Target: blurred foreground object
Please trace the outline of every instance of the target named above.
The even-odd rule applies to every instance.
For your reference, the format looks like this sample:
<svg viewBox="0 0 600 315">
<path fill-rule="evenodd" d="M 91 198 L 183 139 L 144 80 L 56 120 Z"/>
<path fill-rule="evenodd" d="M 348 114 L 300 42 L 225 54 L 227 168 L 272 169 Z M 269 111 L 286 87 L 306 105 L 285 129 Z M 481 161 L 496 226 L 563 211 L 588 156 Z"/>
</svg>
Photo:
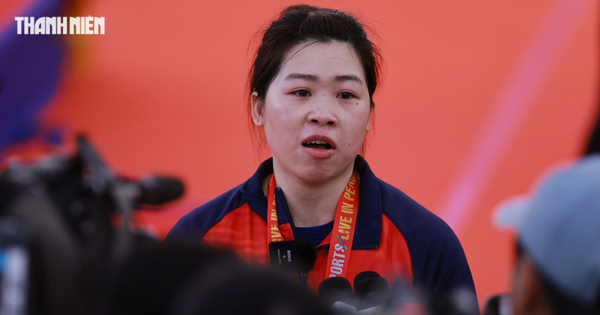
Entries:
<svg viewBox="0 0 600 315">
<path fill-rule="evenodd" d="M 528 314 L 600 314 L 600 155 L 593 155 L 583 159 L 571 166 L 555 171 L 543 180 L 532 196 L 513 199 L 501 206 L 497 216 L 497 223 L 516 227 L 518 236 L 518 252 L 512 292 L 513 311 L 515 315 Z"/>
<path fill-rule="evenodd" d="M 321 282 L 318 292 L 320 302 L 336 314 L 343 315 L 479 315 L 478 304 L 468 287 L 459 287 L 451 291 L 448 295 L 441 298 L 426 294 L 422 288 L 416 287 L 402 280 L 393 281 L 390 284 L 375 271 L 365 271 L 358 274 L 354 280 L 354 291 L 349 280 L 343 277 L 332 277 Z"/>
<path fill-rule="evenodd" d="M 512 315 L 512 308 L 509 294 L 505 294 L 503 295 L 495 295 L 489 298 L 486 304 L 485 309 L 483 315 Z"/>
<path fill-rule="evenodd" d="M 305 288 L 285 274 L 261 267 L 244 267 L 235 269 L 222 266 L 214 266 L 205 270 L 200 270 L 183 289 L 174 304 L 172 311 L 169 315 L 199 315 L 206 314 L 223 315 L 236 314 L 259 315 L 301 315 L 305 314 L 320 315 L 328 315 L 332 314 L 329 310 L 320 304 L 315 296 Z"/>
<path fill-rule="evenodd" d="M 133 208 L 139 201 L 156 204 L 178 198 L 183 192 L 183 185 L 172 178 L 167 179 L 167 196 L 159 196 L 162 185 L 124 181 L 114 176 L 95 150 L 84 137 L 78 137 L 78 153 L 73 156 L 54 156 L 31 163 L 14 162 L 0 176 L 0 260 L 4 265 L 0 268 L 2 283 L 0 295 L 0 314 L 93 314 L 107 290 L 109 275 L 116 266 L 128 256 L 145 245 L 156 241 L 133 229 L 131 220 Z M 115 225 L 116 218 L 121 218 L 121 224 Z M 155 196 L 148 199 L 147 195 Z"/>
</svg>

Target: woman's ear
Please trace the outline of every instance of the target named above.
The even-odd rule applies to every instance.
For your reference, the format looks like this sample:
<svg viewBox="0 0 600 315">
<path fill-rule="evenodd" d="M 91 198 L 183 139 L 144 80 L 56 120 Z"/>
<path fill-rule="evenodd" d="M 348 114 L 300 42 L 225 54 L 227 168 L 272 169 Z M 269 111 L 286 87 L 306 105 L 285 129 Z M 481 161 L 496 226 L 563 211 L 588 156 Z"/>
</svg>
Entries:
<svg viewBox="0 0 600 315">
<path fill-rule="evenodd" d="M 372 110 L 369 114 L 369 117 L 366 128 L 366 132 L 369 132 L 370 130 L 371 121 L 373 120 L 371 120 L 372 116 Z"/>
<path fill-rule="evenodd" d="M 257 126 L 263 126 L 264 122 L 263 111 L 264 113 L 264 99 L 262 99 L 258 98 L 258 92 L 254 91 L 251 96 L 251 102 L 252 118 L 254 122 Z"/>
</svg>

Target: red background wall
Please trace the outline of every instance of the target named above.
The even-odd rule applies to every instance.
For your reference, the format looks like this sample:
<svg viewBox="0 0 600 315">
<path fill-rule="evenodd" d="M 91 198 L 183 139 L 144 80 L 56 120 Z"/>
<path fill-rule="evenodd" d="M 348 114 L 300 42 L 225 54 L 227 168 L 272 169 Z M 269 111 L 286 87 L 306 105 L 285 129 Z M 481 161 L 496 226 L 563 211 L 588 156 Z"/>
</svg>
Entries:
<svg viewBox="0 0 600 315">
<path fill-rule="evenodd" d="M 306 3 L 353 12 L 374 31 L 385 60 L 384 80 L 375 96 L 376 108 L 375 131 L 371 136 L 366 157 L 377 176 L 406 192 L 426 207 L 449 221 L 461 240 L 470 263 L 481 303 L 491 294 L 509 290 L 512 256 L 512 235 L 495 227 L 492 221 L 493 208 L 505 198 L 527 192 L 540 173 L 552 164 L 576 158 L 582 151 L 598 110 L 599 4 L 594 0 L 394 1 L 321 1 L 307 1 Z M 74 54 L 65 72 L 64 83 L 44 115 L 44 123 L 71 131 L 84 131 L 114 168 L 136 177 L 153 171 L 181 176 L 188 186 L 185 200 L 171 209 L 159 214 L 139 215 L 140 220 L 163 236 L 183 213 L 249 178 L 261 160 L 250 143 L 245 108 L 245 84 L 251 58 L 249 47 L 252 36 L 282 9 L 296 1 L 210 1 L 107 0 L 80 3 L 79 15 L 105 16 L 106 35 L 69 36 Z M 0 26 L 6 27 L 31 1 L 1 0 Z"/>
</svg>

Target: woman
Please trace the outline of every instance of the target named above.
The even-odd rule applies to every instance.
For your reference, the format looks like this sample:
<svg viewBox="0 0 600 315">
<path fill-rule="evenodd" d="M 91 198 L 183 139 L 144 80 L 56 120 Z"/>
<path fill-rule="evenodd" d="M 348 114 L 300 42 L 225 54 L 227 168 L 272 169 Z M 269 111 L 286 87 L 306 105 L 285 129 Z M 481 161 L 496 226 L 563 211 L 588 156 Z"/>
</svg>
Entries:
<svg viewBox="0 0 600 315">
<path fill-rule="evenodd" d="M 314 269 L 308 274 L 308 285 L 315 289 L 323 279 L 335 276 L 351 280 L 362 271 L 375 271 L 388 280 L 404 278 L 438 297 L 460 286 L 466 286 L 474 292 L 473 280 L 461 245 L 452 231 L 443 221 L 398 190 L 375 177 L 359 153 L 369 130 L 374 103 L 372 97 L 377 85 L 379 55 L 360 24 L 350 15 L 338 11 L 307 6 L 293 6 L 284 10 L 265 32 L 250 74 L 249 113 L 253 124 L 262 129 L 274 157 L 263 163 L 248 181 L 184 216 L 169 233 L 167 241 L 182 236 L 192 237 L 204 243 L 230 248 L 247 260 L 266 264 L 269 258 L 268 243 L 284 240 L 306 239 L 316 247 L 317 259 Z"/>
</svg>

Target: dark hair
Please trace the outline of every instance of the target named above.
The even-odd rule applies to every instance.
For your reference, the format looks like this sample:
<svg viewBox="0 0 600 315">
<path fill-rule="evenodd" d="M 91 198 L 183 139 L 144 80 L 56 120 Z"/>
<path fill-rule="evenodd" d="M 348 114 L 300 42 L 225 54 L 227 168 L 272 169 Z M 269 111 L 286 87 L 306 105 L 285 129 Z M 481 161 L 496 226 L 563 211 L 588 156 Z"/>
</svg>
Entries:
<svg viewBox="0 0 600 315">
<path fill-rule="evenodd" d="M 216 315 L 241 314 L 252 315 L 277 314 L 300 315 L 304 314 L 321 315 L 332 315 L 331 311 L 319 302 L 316 296 L 286 274 L 262 267 L 247 266 L 234 269 L 215 266 L 211 269 L 198 271 L 195 276 L 190 277 L 186 285 L 178 292 L 169 315 L 190 315 L 207 314 Z"/>
<path fill-rule="evenodd" d="M 250 98 L 253 92 L 257 92 L 259 100 L 265 98 L 269 87 L 279 72 L 285 55 L 292 47 L 300 43 L 311 41 L 327 42 L 336 41 L 348 44 L 353 47 L 362 64 L 370 99 L 371 111 L 374 107 L 373 96 L 376 89 L 380 73 L 380 64 L 382 59 L 377 48 L 368 38 L 363 26 L 350 14 L 331 9 L 322 8 L 306 5 L 294 5 L 284 9 L 277 18 L 264 32 L 261 43 L 256 52 L 253 64 L 250 70 L 248 88 L 248 115 L 252 133 L 256 130 L 252 121 Z M 264 146 L 264 135 L 260 134 L 260 144 Z"/>
<path fill-rule="evenodd" d="M 124 315 L 162 315 L 167 314 L 178 295 L 179 290 L 181 290 L 187 285 L 187 281 L 198 272 L 204 270 L 209 270 L 214 266 L 228 270 L 235 270 L 246 267 L 245 263 L 230 250 L 211 248 L 181 241 L 180 243 L 174 242 L 156 244 L 135 252 L 114 272 L 106 298 L 100 306 L 99 314 Z"/>
</svg>

